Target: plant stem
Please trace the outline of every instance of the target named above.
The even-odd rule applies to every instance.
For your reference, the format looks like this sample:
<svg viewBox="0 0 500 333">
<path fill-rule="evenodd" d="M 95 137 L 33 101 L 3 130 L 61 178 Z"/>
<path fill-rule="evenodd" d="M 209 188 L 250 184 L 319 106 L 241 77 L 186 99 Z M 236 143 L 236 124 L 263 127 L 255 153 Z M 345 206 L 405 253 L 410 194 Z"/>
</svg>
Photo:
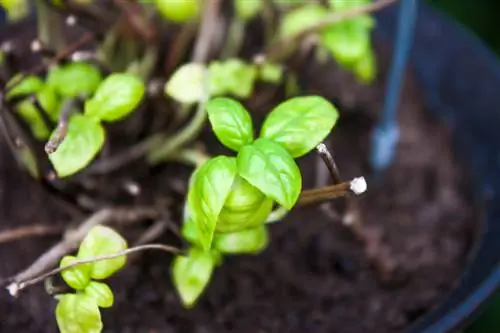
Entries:
<svg viewBox="0 0 500 333">
<path fill-rule="evenodd" d="M 38 224 L 31 225 L 5 230 L 0 232 L 0 244 L 11 242 L 30 237 L 39 236 L 54 235 L 62 233 L 62 228 L 48 225 Z"/>
<path fill-rule="evenodd" d="M 226 59 L 231 58 L 235 56 L 239 53 L 244 38 L 245 28 L 246 22 L 238 17 L 234 16 L 231 21 L 231 22 L 227 39 L 223 49 L 221 53 L 221 58 Z"/>
<path fill-rule="evenodd" d="M 335 184 L 341 183 L 341 179 L 339 171 L 335 161 L 332 155 L 324 143 L 320 143 L 316 148 L 317 151 L 319 155 L 323 160 L 324 163 L 327 167 L 334 183 Z"/>
<path fill-rule="evenodd" d="M 74 112 L 74 108 L 76 103 L 76 99 L 68 98 L 63 104 L 59 118 L 58 124 L 54 133 L 54 134 L 45 145 L 45 152 L 49 155 L 55 152 L 59 147 L 65 138 L 67 133 L 69 120 L 70 116 Z"/>
<path fill-rule="evenodd" d="M 303 191 L 299 197 L 297 205 L 302 206 L 319 203 L 335 198 L 342 197 L 350 195 L 360 195 L 366 191 L 366 182 L 364 177 L 359 177 L 347 182 L 344 182 L 337 184 L 320 188 L 312 189 Z"/>
<path fill-rule="evenodd" d="M 148 250 L 159 250 L 175 254 L 182 254 L 181 250 L 174 247 L 162 244 L 148 244 L 144 245 L 141 245 L 123 250 L 112 254 L 102 255 L 84 259 L 77 260 L 65 266 L 57 268 L 31 279 L 19 282 L 12 282 L 7 288 L 11 295 L 15 297 L 24 289 L 29 286 L 33 285 L 42 281 L 63 271 L 79 265 L 97 262 L 100 261 L 112 259 L 138 252 Z"/>
</svg>

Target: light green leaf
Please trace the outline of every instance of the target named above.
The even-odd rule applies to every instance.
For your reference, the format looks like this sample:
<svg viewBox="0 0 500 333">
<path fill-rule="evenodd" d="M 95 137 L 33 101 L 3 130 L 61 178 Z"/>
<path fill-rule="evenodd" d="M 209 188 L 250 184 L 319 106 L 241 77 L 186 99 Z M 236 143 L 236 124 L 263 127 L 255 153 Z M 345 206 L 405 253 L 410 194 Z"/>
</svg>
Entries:
<svg viewBox="0 0 500 333">
<path fill-rule="evenodd" d="M 124 118 L 137 108 L 145 94 L 145 85 L 141 79 L 135 75 L 124 73 L 115 73 L 110 75 L 101 83 L 92 99 L 88 100 L 85 104 L 84 115 L 95 118 L 101 121 L 114 122 Z"/>
<path fill-rule="evenodd" d="M 124 250 L 127 248 L 127 242 L 123 237 L 111 228 L 99 225 L 92 228 L 82 242 L 79 248 L 77 256 L 78 259 L 91 258 L 98 256 L 114 254 Z M 103 260 L 92 263 L 91 274 L 91 278 L 99 280 L 107 278 L 123 267 L 126 262 L 126 256 L 124 255 L 119 257 L 111 259 Z"/>
<path fill-rule="evenodd" d="M 273 83 L 277 83 L 282 79 L 283 73 L 283 68 L 279 65 L 273 63 L 265 62 L 259 66 L 259 75 L 261 80 L 265 82 Z"/>
<path fill-rule="evenodd" d="M 211 100 L 207 103 L 207 110 L 210 123 L 215 134 L 222 144 L 231 149 L 237 151 L 243 146 L 252 142 L 253 140 L 253 128 L 251 116 L 242 104 L 232 99 L 219 97 Z"/>
<path fill-rule="evenodd" d="M 214 237 L 214 248 L 225 254 L 257 254 L 263 251 L 267 246 L 269 242 L 268 229 L 263 225 L 258 227 L 230 233 L 217 233 Z"/>
<path fill-rule="evenodd" d="M 195 248 L 191 248 L 187 256 L 178 256 L 174 259 L 172 268 L 173 282 L 181 298 L 183 305 L 187 308 L 191 308 L 195 303 L 205 289 L 209 282 L 215 265 L 213 255 L 211 251 L 206 252 Z"/>
<path fill-rule="evenodd" d="M 100 333 L 103 328 L 100 312 L 98 306 L 94 300 L 82 294 L 66 294 L 61 296 L 58 303 L 55 311 L 57 323 L 60 333 Z"/>
<path fill-rule="evenodd" d="M 299 196 L 302 185 L 302 181 L 300 171 L 296 163 L 287 151 L 277 143 L 268 139 L 262 138 L 258 138 L 253 144 L 243 147 L 240 151 L 237 158 L 237 163 L 239 175 L 262 192 L 276 201 L 282 206 L 289 210 L 294 206 Z"/>
<path fill-rule="evenodd" d="M 82 95 L 89 96 L 93 94 L 103 78 L 98 68 L 91 64 L 86 62 L 72 62 L 65 65 L 52 68 L 49 72 L 46 81 L 49 86 L 53 87 L 58 94 L 65 97 L 77 97 Z"/>
<path fill-rule="evenodd" d="M 199 241 L 197 226 L 193 219 L 189 218 L 185 220 L 184 221 L 181 228 L 181 234 L 183 238 L 192 244 L 201 246 L 201 244 Z"/>
<path fill-rule="evenodd" d="M 89 118 L 79 114 L 75 114 L 69 119 L 68 130 L 65 138 L 56 151 L 48 156 L 53 165 L 59 177 L 66 177 L 75 174 L 87 166 L 95 157 L 99 152 L 104 144 L 105 136 L 104 130 L 100 124 Z"/>
<path fill-rule="evenodd" d="M 291 10 L 285 14 L 283 18 L 279 27 L 279 35 L 283 38 L 289 38 L 298 35 L 302 33 L 311 27 L 326 16 L 328 12 L 328 9 L 319 4 L 309 4 L 300 7 L 296 9 Z"/>
<path fill-rule="evenodd" d="M 246 63 L 242 60 L 233 58 L 223 61 L 212 61 L 209 66 L 210 86 L 211 95 L 233 95 L 240 98 L 247 98 L 251 95 L 257 75 L 257 69 L 255 65 Z"/>
<path fill-rule="evenodd" d="M 345 21 L 324 30 L 321 34 L 321 44 L 328 49 L 334 58 L 342 65 L 346 66 L 357 61 L 370 51 L 371 46 L 370 37 L 370 30 L 368 30 L 362 25 L 356 23 L 356 21 Z"/>
<path fill-rule="evenodd" d="M 36 76 L 28 76 L 23 79 L 19 82 L 20 75 L 16 75 L 6 84 L 6 88 L 11 88 L 6 95 L 7 100 L 11 98 L 21 96 L 33 94 L 39 92 L 44 86 L 43 80 Z"/>
<path fill-rule="evenodd" d="M 61 104 L 55 92 L 50 86 L 46 86 L 37 93 L 36 96 L 40 104 L 49 117 L 52 121 L 57 122 L 59 117 Z"/>
<path fill-rule="evenodd" d="M 183 65 L 176 70 L 165 85 L 164 90 L 166 95 L 183 104 L 192 104 L 201 101 L 205 93 L 205 82 L 204 84 L 205 77 L 208 73 L 205 66 L 200 63 L 189 63 Z"/>
<path fill-rule="evenodd" d="M 200 7 L 198 0 L 155 0 L 155 4 L 157 8 L 159 13 L 165 18 L 173 22 L 178 23 L 183 23 L 194 18 L 195 18 L 199 15 Z"/>
<path fill-rule="evenodd" d="M 269 114 L 265 120 L 261 130 L 261 137 L 269 139 L 278 143 L 282 146 L 295 158 L 302 156 L 310 151 L 327 137 L 338 119 L 338 112 L 334 106 L 328 101 L 322 97 L 316 96 L 306 96 L 302 97 L 294 97 L 280 104 Z"/>
<path fill-rule="evenodd" d="M 237 14 L 241 19 L 246 20 L 250 20 L 252 19 L 259 14 L 259 13 L 263 8 L 263 0 L 235 0 L 234 2 L 235 10 Z"/>
<path fill-rule="evenodd" d="M 239 231 L 261 225 L 265 222 L 273 207 L 273 200 L 269 198 L 262 192 L 240 176 L 236 176 L 232 186 L 231 191 L 225 202 L 216 225 L 216 232 L 232 232 Z"/>
<path fill-rule="evenodd" d="M 91 280 L 90 274 L 91 264 L 81 264 L 68 269 L 63 270 L 61 273 L 63 280 L 71 287 L 77 290 L 82 290 L 87 287 Z M 62 267 L 69 265 L 78 259 L 73 256 L 64 256 L 61 261 L 59 266 Z"/>
<path fill-rule="evenodd" d="M 197 228 L 197 233 L 202 246 L 206 251 L 210 248 L 218 217 L 230 192 L 233 181 L 237 174 L 236 159 L 224 156 L 218 156 L 210 160 L 200 167 L 194 175 L 193 182 L 188 194 L 188 207 L 190 216 L 196 224 Z"/>
<path fill-rule="evenodd" d="M 98 306 L 102 308 L 109 308 L 113 305 L 114 301 L 114 294 L 110 288 L 107 284 L 100 282 L 92 281 L 84 288 L 84 294 L 90 298 L 94 299 Z"/>
<path fill-rule="evenodd" d="M 374 53 L 370 51 L 364 56 L 355 63 L 353 67 L 353 70 L 357 77 L 359 81 L 366 84 L 373 82 L 376 76 L 377 71 Z"/>
</svg>

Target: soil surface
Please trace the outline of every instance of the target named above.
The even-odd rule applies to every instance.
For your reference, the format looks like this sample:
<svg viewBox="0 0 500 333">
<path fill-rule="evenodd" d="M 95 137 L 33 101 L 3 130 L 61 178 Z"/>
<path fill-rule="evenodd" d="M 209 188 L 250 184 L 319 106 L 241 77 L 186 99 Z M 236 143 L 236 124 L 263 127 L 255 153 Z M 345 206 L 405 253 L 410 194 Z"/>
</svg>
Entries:
<svg viewBox="0 0 500 333">
<path fill-rule="evenodd" d="M 268 249 L 258 256 L 228 257 L 216 272 L 206 292 L 193 310 L 183 309 L 170 281 L 170 256 L 163 253 L 149 252 L 142 254 L 109 282 L 116 294 L 114 308 L 102 311 L 106 332 L 135 333 L 206 333 L 335 332 L 339 333 L 398 332 L 434 306 L 455 286 L 466 263 L 477 227 L 477 222 L 467 178 L 454 160 L 448 134 L 442 126 L 426 118 L 418 91 L 411 80 L 404 90 L 400 116 L 401 134 L 396 160 L 383 179 L 372 179 L 368 165 L 369 135 L 381 105 L 384 77 L 371 89 L 356 85 L 351 77 L 331 64 L 313 69 L 309 74 L 308 92 L 327 95 L 338 104 L 342 111 L 339 123 L 326 144 L 332 148 L 342 176 L 345 180 L 362 175 L 368 177 L 368 193 L 347 202 L 340 200 L 320 206 L 297 209 L 283 221 L 270 226 L 272 240 Z M 68 223 L 68 215 L 40 188 L 18 170 L 6 146 L 2 143 L 0 161 L 0 230 L 36 223 L 58 225 Z M 26 290 L 18 299 L 11 299 L 4 290 L 0 294 L 0 332 L 44 333 L 57 331 L 53 312 L 56 302 L 44 292 L 42 284 Z M 177 221 L 189 168 L 172 166 L 154 170 L 150 173 L 116 175 L 120 180 L 132 177 L 141 184 L 143 196 L 132 202 L 171 201 L 172 219 Z M 60 235 L 0 244 L 0 277 L 7 277 L 26 267 L 51 245 L 60 240 Z M 317 156 L 310 154 L 300 160 L 305 189 L 327 184 L 329 180 Z M 135 238 L 150 222 L 127 228 L 126 236 Z M 216 151 L 214 137 L 207 129 L 203 135 L 210 151 Z M 263 103 L 255 100 L 250 105 L 261 105 L 259 109 L 268 110 L 278 102 L 272 99 Z M 173 235 L 166 235 L 158 241 L 179 243 Z"/>
</svg>

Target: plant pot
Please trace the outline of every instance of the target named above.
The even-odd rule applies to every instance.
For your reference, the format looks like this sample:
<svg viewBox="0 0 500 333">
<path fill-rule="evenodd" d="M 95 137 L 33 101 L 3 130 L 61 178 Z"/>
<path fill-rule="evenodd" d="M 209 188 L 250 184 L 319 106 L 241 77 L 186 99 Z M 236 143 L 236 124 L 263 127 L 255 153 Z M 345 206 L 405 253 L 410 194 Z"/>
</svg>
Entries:
<svg viewBox="0 0 500 333">
<path fill-rule="evenodd" d="M 421 332 L 429 333 L 448 332 L 463 328 L 471 322 L 500 285 L 500 250 L 498 240 L 500 230 L 498 221 L 499 215 L 498 205 L 500 180 L 498 176 L 498 167 L 499 137 L 497 128 L 500 118 L 497 111 L 500 105 L 500 100 L 496 91 L 500 83 L 500 65 L 494 54 L 468 30 L 427 6 L 422 5 L 420 9 L 412 57 L 415 74 L 422 87 L 426 103 L 434 116 L 445 120 L 454 133 L 455 146 L 460 159 L 467 165 L 473 178 L 476 198 L 484 207 L 481 230 L 472 258 L 459 285 L 442 303 L 407 330 L 412 333 Z M 377 34 L 381 39 L 391 38 L 395 27 L 396 8 L 389 8 L 377 14 L 379 21 Z"/>
<path fill-rule="evenodd" d="M 362 248 L 351 235 L 369 238 L 380 237 L 368 230 L 360 234 L 352 233 L 352 228 L 333 223 L 317 209 L 308 209 L 291 216 L 274 228 L 271 251 L 285 254 L 293 264 L 289 267 L 280 260 L 272 260 L 269 253 L 251 258 L 230 257 L 224 267 L 213 276 L 214 283 L 200 302 L 199 308 L 189 311 L 182 308 L 172 289 L 168 274 L 170 259 L 163 254 L 149 254 L 142 256 L 138 265 L 131 265 L 110 282 L 117 293 L 116 306 L 104 314 L 104 323 L 113 331 L 145 332 L 154 329 L 163 332 L 192 331 L 201 332 L 223 331 L 254 332 L 259 326 L 271 331 L 285 321 L 299 331 L 324 332 L 325 328 L 317 325 L 310 311 L 310 307 L 327 308 L 323 313 L 338 313 L 342 308 L 342 294 L 334 301 L 323 298 L 322 291 L 315 283 L 325 283 L 321 278 L 316 281 L 304 281 L 297 271 L 297 265 L 307 266 L 303 270 L 317 270 L 317 276 L 332 274 L 332 270 L 346 280 L 340 285 L 324 284 L 330 288 L 347 289 L 358 267 L 348 256 L 330 257 L 338 248 L 346 244 L 352 249 L 354 258 L 363 257 Z M 454 99 L 445 99 L 453 90 L 453 84 L 461 82 L 453 76 L 436 87 L 436 83 L 425 76 L 427 68 L 430 74 L 444 73 L 431 67 L 435 60 L 426 54 L 426 25 L 421 21 L 435 16 L 423 9 L 420 18 L 414 63 L 417 68 L 417 80 L 421 78 L 424 96 L 428 97 L 427 92 L 437 93 L 428 102 L 432 109 L 439 107 L 439 111 L 447 111 L 444 115 L 457 137 L 461 156 L 471 161 L 475 184 L 494 184 L 493 174 L 487 159 L 495 147 L 482 144 L 494 142 L 493 121 L 494 115 L 488 114 L 493 108 L 486 108 L 480 115 L 477 110 L 478 103 L 494 103 L 479 95 L 489 90 L 469 90 L 456 96 L 462 99 L 477 91 L 477 97 L 453 103 Z M 403 325 L 408 332 L 444 332 L 462 323 L 477 307 L 475 300 L 483 301 L 496 284 L 485 280 L 498 260 L 492 256 L 480 261 L 482 253 L 490 255 L 495 248 L 490 229 L 488 234 L 483 234 L 476 246 L 475 258 L 469 266 L 469 271 L 462 282 L 446 302 L 429 312 L 413 326 Z M 335 130 L 329 143 L 336 147 L 341 141 L 340 150 L 334 149 L 338 156 L 341 173 L 369 172 L 363 161 L 350 162 L 348 149 L 351 142 L 355 146 L 357 140 L 364 143 L 354 148 L 359 156 L 367 156 L 367 135 L 377 114 L 375 108 L 360 117 L 357 108 L 364 104 L 380 102 L 381 89 L 365 93 L 367 89 L 353 83 L 349 75 L 342 74 L 334 65 L 329 71 L 322 67 L 315 68 L 322 74 L 325 81 L 309 85 L 308 90 L 326 92 L 333 86 L 324 84 L 329 80 L 329 72 L 344 80 L 333 84 L 339 89 L 334 95 L 348 111 L 340 117 L 348 120 L 339 129 L 352 136 L 341 139 Z M 8 160 L 8 154 L 4 152 L 0 161 L 0 170 L 3 175 L 0 207 L 5 223 L 2 227 L 40 222 L 47 222 L 61 219 L 60 207 L 25 175 L 15 169 L 14 163 Z M 26 332 L 54 331 L 53 303 L 47 307 L 48 297 L 41 288 L 34 287 L 17 299 L 12 299 L 5 294 L 0 294 L 0 311 L 7 320 L 1 323 L 9 331 L 16 329 Z M 12 274 L 30 263 L 51 244 L 58 240 L 58 236 L 32 240 L 23 240 L 0 251 L 0 275 Z M 377 274 L 382 276 L 379 282 L 395 289 L 408 278 L 393 271 L 384 276 L 386 265 L 377 261 L 385 252 L 383 247 L 374 250 L 371 261 L 364 261 L 362 265 L 374 264 L 376 273 L 369 273 L 374 269 L 362 267 L 364 274 L 368 274 L 368 283 Z M 447 139 L 438 125 L 429 125 L 426 119 L 412 117 L 410 104 L 420 96 L 416 93 L 406 99 L 405 125 L 411 124 L 413 120 L 425 125 L 418 134 L 430 133 L 447 148 Z M 379 14 L 380 20 L 378 35 L 382 46 L 386 37 L 392 33 L 395 10 L 391 9 Z M 467 240 L 474 231 L 474 225 L 466 225 L 465 221 L 472 222 L 472 218 L 460 220 L 460 249 L 451 251 L 468 252 Z M 180 173 L 186 180 L 189 169 L 170 168 L 159 172 L 158 181 L 149 190 L 169 186 L 168 179 L 174 171 Z M 308 167 L 304 177 L 308 188 L 315 183 L 317 174 L 311 165 L 317 165 L 313 155 L 301 161 L 301 167 Z M 244 295 L 254 301 L 252 314 L 237 312 L 247 308 L 244 303 L 234 307 L 230 301 L 238 295 Z M 488 191 L 488 200 L 495 200 L 495 188 L 481 185 L 477 188 L 480 195 L 479 199 L 484 200 L 485 186 Z M 202 140 L 215 152 L 213 135 L 207 127 Z M 345 237 L 344 244 L 330 244 L 332 229 Z M 363 313 L 360 306 L 361 311 L 348 314 L 346 318 L 355 321 L 362 321 Z M 290 294 L 295 293 L 295 297 L 308 301 L 303 304 L 296 302 L 289 308 Z M 440 39 L 435 44 L 443 49 L 435 49 L 440 56 L 445 54 L 446 46 Z M 224 315 L 236 318 L 231 328 L 223 321 Z M 465 66 L 446 73 L 456 75 L 463 73 Z M 462 267 L 463 255 L 457 256 L 458 263 L 451 270 Z M 446 281 L 445 292 L 454 290 L 450 281 Z M 456 220 L 444 221 L 440 218 L 440 226 L 450 225 Z M 485 229 L 495 216 L 489 211 Z M 493 73 L 488 61 L 484 75 Z M 342 89 L 342 83 L 350 80 L 349 89 Z M 475 114 L 464 108 L 469 104 L 475 108 Z M 453 182 L 459 182 L 461 172 L 452 177 Z M 447 163 L 452 160 L 447 151 L 443 151 Z M 271 284 L 261 277 L 269 272 Z M 446 24 L 441 19 L 437 19 L 433 26 Z M 418 317 L 422 310 L 417 307 L 413 316 Z M 258 109 L 265 113 L 272 104 Z M 259 267 L 259 277 L 255 279 L 255 267 Z M 417 91 L 415 85 L 410 82 L 410 91 Z M 43 211 L 28 209 L 32 207 L 44 207 Z M 424 50 L 421 57 L 418 52 L 420 44 Z M 278 289 L 280 282 L 290 286 Z M 473 202 L 462 202 L 466 206 L 473 206 Z M 483 131 L 490 134 L 484 136 L 476 133 Z M 428 303 L 433 305 L 438 301 L 434 298 Z M 169 242 L 173 238 L 165 237 L 162 241 Z M 451 36 L 443 35 L 443 39 L 450 40 Z M 358 129 L 351 133 L 348 126 Z M 259 298 L 267 301 L 262 304 L 258 303 Z M 377 191 L 377 186 L 372 190 L 369 183 L 369 191 Z M 310 283 L 311 288 L 300 289 Z M 327 255 L 320 252 L 329 248 Z M 350 325 L 348 319 L 342 327 Z M 476 159 L 478 152 L 485 153 Z M 299 237 L 303 231 L 306 238 Z M 453 29 L 450 35 L 457 36 Z M 10 259 L 15 254 L 16 262 Z M 429 63 L 420 59 L 430 59 Z M 327 243 L 317 247 L 320 242 Z M 386 197 L 391 200 L 391 193 Z M 492 264 L 485 268 L 487 262 Z M 333 282 L 343 281 L 339 278 Z M 484 126 L 481 120 L 484 116 Z"/>
</svg>

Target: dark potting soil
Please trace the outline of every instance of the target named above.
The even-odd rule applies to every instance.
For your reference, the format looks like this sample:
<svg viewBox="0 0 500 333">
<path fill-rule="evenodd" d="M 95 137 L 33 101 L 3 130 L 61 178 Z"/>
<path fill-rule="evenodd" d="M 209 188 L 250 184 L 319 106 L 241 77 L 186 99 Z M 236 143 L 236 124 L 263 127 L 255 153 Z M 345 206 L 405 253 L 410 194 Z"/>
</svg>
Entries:
<svg viewBox="0 0 500 333">
<path fill-rule="evenodd" d="M 357 85 L 348 74 L 329 64 L 310 71 L 309 92 L 323 94 L 335 100 L 342 110 L 340 120 L 326 144 L 332 148 L 343 179 L 364 175 L 368 177 L 368 193 L 347 202 L 340 200 L 320 206 L 296 209 L 283 221 L 270 226 L 272 240 L 269 247 L 259 256 L 228 257 L 214 275 L 209 287 L 195 308 L 187 310 L 182 307 L 172 285 L 169 272 L 171 256 L 161 253 L 145 252 L 109 281 L 116 294 L 114 308 L 102 311 L 106 332 L 182 333 L 333 332 L 341 333 L 398 332 L 434 306 L 455 286 L 466 263 L 477 227 L 477 221 L 468 180 L 454 159 L 448 133 L 442 126 L 426 118 L 419 93 L 411 79 L 404 90 L 400 115 L 401 135 L 395 162 L 381 181 L 371 180 L 367 159 L 369 148 L 369 135 L 381 104 L 383 77 L 372 89 Z M 61 208 L 36 185 L 18 170 L 6 146 L 2 144 L 0 160 L 0 230 L 36 223 L 56 225 L 67 219 Z M 53 312 L 56 302 L 44 292 L 42 284 L 27 289 L 18 299 L 12 299 L 4 290 L 0 294 L 0 332 L 44 333 L 57 331 Z M 138 177 L 145 196 L 138 202 L 149 202 L 154 198 L 171 202 L 173 220 L 177 220 L 190 169 L 174 166 L 155 170 L 152 177 Z M 50 246 L 59 240 L 60 235 L 0 244 L 0 277 L 7 277 L 26 267 Z M 305 188 L 327 184 L 328 178 L 314 153 L 300 160 Z M 203 136 L 211 151 L 216 150 L 214 137 L 207 128 Z M 126 237 L 136 237 L 146 225 L 127 228 Z M 268 110 L 279 101 L 264 102 L 263 110 Z M 174 236 L 166 236 L 159 241 L 176 242 Z M 123 177 L 136 177 L 126 172 Z M 348 207 L 344 215 L 341 207 Z"/>
</svg>

